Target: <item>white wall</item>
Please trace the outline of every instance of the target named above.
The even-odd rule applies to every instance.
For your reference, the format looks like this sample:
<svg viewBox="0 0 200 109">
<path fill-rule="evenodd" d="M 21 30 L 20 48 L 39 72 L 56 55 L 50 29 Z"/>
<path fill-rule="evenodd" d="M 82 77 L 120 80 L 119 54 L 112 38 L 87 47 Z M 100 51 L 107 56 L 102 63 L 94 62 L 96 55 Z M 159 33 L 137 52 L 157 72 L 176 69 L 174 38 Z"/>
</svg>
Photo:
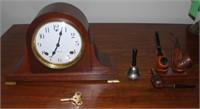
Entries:
<svg viewBox="0 0 200 109">
<path fill-rule="evenodd" d="M 56 2 L 66 2 L 74 5 L 81 9 L 87 17 L 89 22 L 92 23 L 103 23 L 101 22 L 108 23 L 167 23 L 190 24 L 195 22 L 188 16 L 189 9 L 191 2 L 191 0 L 0 0 L 1 4 L 0 8 L 1 12 L 1 19 L 0 23 L 1 23 L 0 35 L 2 35 L 11 25 L 16 24 L 29 24 L 40 10 L 45 6 L 51 3 Z"/>
</svg>

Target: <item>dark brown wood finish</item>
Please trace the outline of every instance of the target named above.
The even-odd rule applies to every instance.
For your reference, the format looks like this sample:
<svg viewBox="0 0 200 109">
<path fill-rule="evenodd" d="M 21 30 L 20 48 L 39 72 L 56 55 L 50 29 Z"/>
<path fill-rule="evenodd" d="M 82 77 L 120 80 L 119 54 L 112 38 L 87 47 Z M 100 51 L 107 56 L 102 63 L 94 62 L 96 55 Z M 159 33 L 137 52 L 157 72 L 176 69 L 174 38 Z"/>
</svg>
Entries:
<svg viewBox="0 0 200 109">
<path fill-rule="evenodd" d="M 83 104 L 79 108 L 132 108 L 159 108 L 163 107 L 168 108 L 199 108 L 199 37 L 193 35 L 187 32 L 188 25 L 174 24 L 90 24 L 91 31 L 96 45 L 101 51 L 112 57 L 111 59 L 118 76 L 120 83 L 116 84 L 109 84 L 104 81 L 66 82 L 17 82 L 17 85 L 12 86 L 4 85 L 5 80 L 4 75 L 12 72 L 13 70 L 18 64 L 20 57 L 24 54 L 25 36 L 28 25 L 13 25 L 1 38 L 1 73 L 2 77 L 1 92 L 1 107 L 4 108 L 8 107 L 11 108 L 17 107 L 22 108 L 77 108 L 76 106 L 70 103 L 60 103 L 60 98 L 71 97 L 78 91 L 82 93 L 82 98 Z M 163 77 L 164 81 L 169 83 L 186 84 L 192 84 L 197 86 L 193 89 L 169 89 L 171 88 L 156 89 L 152 86 L 150 81 L 151 73 L 150 69 L 154 67 L 156 56 L 156 52 L 154 36 L 154 31 L 159 31 L 162 48 L 166 52 L 166 56 L 170 59 L 174 46 L 174 45 L 170 38 L 170 32 L 172 32 L 178 37 L 183 55 L 187 54 L 193 59 L 193 66 L 187 70 L 187 75 L 183 76 Z M 142 76 L 137 80 L 133 81 L 128 79 L 125 74 L 131 64 L 132 48 L 138 48 L 137 63 Z"/>
<path fill-rule="evenodd" d="M 7 81 L 66 81 L 89 80 L 102 80 L 113 79 L 116 73 L 112 70 L 110 66 L 106 66 L 101 60 L 105 60 L 104 55 L 102 57 L 98 55 L 99 53 L 92 40 L 92 35 L 90 34 L 88 21 L 87 20 L 85 16 L 79 9 L 72 5 L 65 3 L 54 3 L 49 5 L 48 5 L 41 10 L 33 21 L 29 26 L 26 32 L 26 44 L 24 52 L 23 61 L 22 59 L 23 63 L 12 73 L 8 74 L 6 74 L 6 77 Z M 32 42 L 35 32 L 39 29 L 41 25 L 43 25 L 48 22 L 52 22 L 53 21 L 59 21 L 68 23 L 77 29 L 81 35 L 82 36 L 83 44 L 83 54 L 76 64 L 68 68 L 62 69 L 52 69 L 42 65 L 34 55 L 32 48 Z M 109 62 L 109 57 L 105 59 Z"/>
</svg>

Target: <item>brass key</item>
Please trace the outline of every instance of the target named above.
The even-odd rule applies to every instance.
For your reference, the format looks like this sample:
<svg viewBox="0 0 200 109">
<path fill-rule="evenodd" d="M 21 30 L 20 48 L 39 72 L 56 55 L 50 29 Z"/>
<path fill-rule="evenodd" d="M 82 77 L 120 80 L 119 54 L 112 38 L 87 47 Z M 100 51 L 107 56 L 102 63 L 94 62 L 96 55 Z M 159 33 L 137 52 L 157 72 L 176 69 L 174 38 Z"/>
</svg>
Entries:
<svg viewBox="0 0 200 109">
<path fill-rule="evenodd" d="M 71 102 L 78 106 L 79 106 L 83 104 L 83 101 L 81 99 L 81 92 L 76 92 L 74 96 L 71 98 L 64 98 L 59 101 L 64 102 Z"/>
</svg>

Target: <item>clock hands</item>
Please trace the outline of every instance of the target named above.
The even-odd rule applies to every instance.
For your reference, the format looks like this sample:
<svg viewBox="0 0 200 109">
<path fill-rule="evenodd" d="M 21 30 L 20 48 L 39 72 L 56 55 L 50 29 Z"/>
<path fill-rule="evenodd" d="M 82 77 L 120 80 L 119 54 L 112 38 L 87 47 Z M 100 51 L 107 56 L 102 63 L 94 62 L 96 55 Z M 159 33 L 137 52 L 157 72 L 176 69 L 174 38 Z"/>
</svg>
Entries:
<svg viewBox="0 0 200 109">
<path fill-rule="evenodd" d="M 62 27 L 61 30 L 59 33 L 59 37 L 58 42 L 57 41 L 56 47 L 52 53 L 52 56 L 50 56 L 51 60 L 52 58 L 55 54 L 57 49 L 60 45 L 60 41 L 62 34 Z"/>
</svg>

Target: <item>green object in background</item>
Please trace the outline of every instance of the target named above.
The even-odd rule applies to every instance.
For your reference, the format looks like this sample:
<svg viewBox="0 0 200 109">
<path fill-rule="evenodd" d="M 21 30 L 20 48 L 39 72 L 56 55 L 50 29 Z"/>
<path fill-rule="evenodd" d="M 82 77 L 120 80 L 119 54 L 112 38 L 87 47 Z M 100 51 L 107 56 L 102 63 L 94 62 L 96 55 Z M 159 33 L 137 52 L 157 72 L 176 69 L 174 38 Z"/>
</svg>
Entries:
<svg viewBox="0 0 200 109">
<path fill-rule="evenodd" d="M 200 0 L 192 0 L 192 1 L 189 12 L 190 17 L 194 20 L 195 19 L 199 9 L 200 4 Z"/>
</svg>

